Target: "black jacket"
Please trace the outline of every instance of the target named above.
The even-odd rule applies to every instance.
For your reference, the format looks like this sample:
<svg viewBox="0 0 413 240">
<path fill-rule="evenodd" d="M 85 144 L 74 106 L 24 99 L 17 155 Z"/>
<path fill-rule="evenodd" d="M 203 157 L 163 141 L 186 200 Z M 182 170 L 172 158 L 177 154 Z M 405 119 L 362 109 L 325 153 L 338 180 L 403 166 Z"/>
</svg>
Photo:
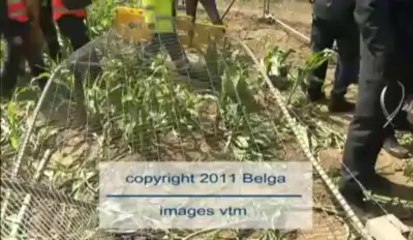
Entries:
<svg viewBox="0 0 413 240">
<path fill-rule="evenodd" d="M 313 12 L 314 16 L 322 19 L 329 20 L 339 20 L 348 18 L 352 18 L 355 6 L 355 0 L 315 0 L 313 7 Z"/>
<path fill-rule="evenodd" d="M 400 79 L 406 78 L 406 74 L 410 85 L 412 84 L 411 77 L 411 69 L 413 65 L 413 0 L 357 0 L 357 4 L 355 13 L 355 17 L 360 30 L 362 41 L 366 47 L 370 57 L 370 61 L 374 62 L 376 71 L 370 74 L 372 79 L 379 81 L 385 79 L 385 80 Z"/>
</svg>

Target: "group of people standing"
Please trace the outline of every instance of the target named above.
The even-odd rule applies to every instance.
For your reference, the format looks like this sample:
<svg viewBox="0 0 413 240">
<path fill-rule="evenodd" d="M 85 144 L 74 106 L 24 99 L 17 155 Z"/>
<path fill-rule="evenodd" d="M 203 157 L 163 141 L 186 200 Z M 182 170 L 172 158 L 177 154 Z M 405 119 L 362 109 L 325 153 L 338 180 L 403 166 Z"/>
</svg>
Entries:
<svg viewBox="0 0 413 240">
<path fill-rule="evenodd" d="M 383 148 L 392 155 L 399 158 L 408 158 L 410 154 L 407 149 L 400 145 L 395 136 L 396 130 L 413 132 L 411 126 L 407 121 L 406 112 L 400 111 L 395 115 L 391 124 L 386 124 L 387 119 L 383 112 L 381 101 L 383 89 L 387 88 L 384 100 L 386 107 L 391 112 L 396 109 L 402 97 L 413 94 L 413 1 L 409 0 L 313 0 L 313 11 L 312 34 L 311 39 L 313 51 L 317 52 L 327 49 L 331 49 L 336 40 L 338 51 L 338 62 L 336 67 L 335 78 L 328 109 L 332 112 L 355 112 L 349 128 L 343 155 L 342 177 L 339 185 L 339 189 L 347 200 L 358 205 L 365 206 L 362 190 L 360 184 L 370 190 L 389 187 L 390 183 L 375 173 L 375 166 L 379 152 Z M 328 63 L 325 63 L 312 73 L 309 79 L 307 92 L 309 100 L 313 102 L 325 99 L 325 95 L 322 89 L 323 82 L 325 78 Z M 358 95 L 355 105 L 344 98 L 348 86 L 353 83 L 358 84 Z"/>
<path fill-rule="evenodd" d="M 85 20 L 87 16 L 86 5 L 78 9 L 70 9 L 65 6 L 65 0 L 0 0 L 0 37 L 6 39 L 7 49 L 7 58 L 2 69 L 0 83 L 0 96 L 9 98 L 17 82 L 18 77 L 21 72 L 22 63 L 28 62 L 31 69 L 31 74 L 35 77 L 41 76 L 46 70 L 46 65 L 42 56 L 42 44 L 43 40 L 38 38 L 43 38 L 47 44 L 50 58 L 55 61 L 59 60 L 61 52 L 58 36 L 55 25 L 56 24 L 62 36 L 69 39 L 73 49 L 76 50 L 89 42 L 88 32 Z M 47 81 L 47 77 L 42 76 L 38 81 L 40 87 L 44 87 Z M 37 31 L 37 35 L 33 33 Z"/>
<path fill-rule="evenodd" d="M 77 50 L 90 41 L 86 24 L 87 12 L 86 7 L 93 3 L 89 0 L 0 0 L 0 37 L 5 38 L 7 43 L 8 52 L 0 79 L 0 96 L 9 98 L 16 84 L 21 68 L 21 62 L 28 60 L 33 77 L 41 76 L 45 71 L 45 63 L 42 57 L 43 41 L 47 45 L 50 58 L 54 61 L 58 61 L 61 57 L 61 51 L 56 28 L 60 31 L 61 36 L 69 39 L 73 50 Z M 187 75 L 189 66 L 189 61 L 180 46 L 174 26 L 171 20 L 176 14 L 177 1 L 173 0 L 142 0 L 146 21 L 149 27 L 153 27 L 155 33 L 154 40 L 146 48 L 148 55 L 155 54 L 163 44 L 180 72 Z M 213 24 L 223 25 L 215 1 L 201 0 L 185 0 L 186 13 L 195 23 L 198 1 L 203 5 Z M 41 77 L 38 82 L 43 89 L 47 81 L 47 77 Z M 38 39 L 42 34 L 44 41 Z M 33 34 L 37 29 L 40 34 Z"/>
</svg>

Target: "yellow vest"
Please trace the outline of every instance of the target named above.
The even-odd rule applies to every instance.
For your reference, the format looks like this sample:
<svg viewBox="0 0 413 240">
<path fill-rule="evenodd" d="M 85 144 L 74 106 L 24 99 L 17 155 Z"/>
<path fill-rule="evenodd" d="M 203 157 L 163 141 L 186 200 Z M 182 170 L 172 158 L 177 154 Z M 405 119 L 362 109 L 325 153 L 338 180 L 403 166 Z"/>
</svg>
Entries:
<svg viewBox="0 0 413 240">
<path fill-rule="evenodd" d="M 144 11 L 145 21 L 148 25 L 152 27 L 155 32 L 165 33 L 168 32 L 174 32 L 173 16 L 174 6 L 174 0 L 142 0 L 142 3 Z"/>
</svg>

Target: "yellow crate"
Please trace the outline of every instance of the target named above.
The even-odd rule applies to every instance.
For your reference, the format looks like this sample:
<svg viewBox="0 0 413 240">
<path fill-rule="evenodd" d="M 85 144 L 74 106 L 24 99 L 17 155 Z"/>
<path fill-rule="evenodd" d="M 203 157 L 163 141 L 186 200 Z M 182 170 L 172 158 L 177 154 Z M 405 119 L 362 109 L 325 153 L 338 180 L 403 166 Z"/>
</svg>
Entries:
<svg viewBox="0 0 413 240">
<path fill-rule="evenodd" d="M 204 49 L 209 45 L 210 41 L 219 41 L 223 39 L 225 27 L 210 24 L 198 23 L 192 24 L 192 18 L 187 16 L 177 16 L 175 20 L 177 31 L 182 45 L 187 48 L 194 48 L 199 50 Z M 116 14 L 114 22 L 114 27 L 116 30 L 122 37 L 130 40 L 139 42 L 152 40 L 153 36 L 153 31 L 149 30 L 145 22 L 144 14 L 144 10 L 139 8 L 121 7 L 116 8 Z"/>
<path fill-rule="evenodd" d="M 114 27 L 119 34 L 124 38 L 134 41 L 150 41 L 153 37 L 153 32 L 148 29 L 146 25 L 144 15 L 143 16 L 144 10 L 139 8 L 121 7 L 116 8 L 116 13 L 114 21 Z"/>
</svg>

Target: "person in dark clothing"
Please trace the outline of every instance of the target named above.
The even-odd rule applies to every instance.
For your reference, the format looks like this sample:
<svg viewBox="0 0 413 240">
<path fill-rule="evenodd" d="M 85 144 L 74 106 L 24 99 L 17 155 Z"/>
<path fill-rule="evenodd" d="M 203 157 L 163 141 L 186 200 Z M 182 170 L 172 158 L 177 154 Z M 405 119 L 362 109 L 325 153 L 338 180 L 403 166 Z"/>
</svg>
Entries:
<svg viewBox="0 0 413 240">
<path fill-rule="evenodd" d="M 313 52 L 319 52 L 324 50 L 333 48 L 334 41 L 338 42 L 337 43 L 339 59 L 336 71 L 334 85 L 331 94 L 331 100 L 329 106 L 330 112 L 346 112 L 354 110 L 354 104 L 346 101 L 345 96 L 348 86 L 352 83 L 357 82 L 359 70 L 359 35 L 353 14 L 354 10 L 354 0 L 345 1 L 337 0 L 315 0 L 313 6 L 313 16 L 311 36 L 311 43 Z M 322 88 L 326 75 L 328 64 L 327 61 L 311 73 L 308 80 L 308 87 L 307 91 L 309 100 L 315 102 L 325 99 L 325 95 Z"/>
<path fill-rule="evenodd" d="M 350 125 L 344 150 L 342 176 L 339 185 L 340 190 L 347 200 L 362 204 L 363 194 L 357 181 L 370 190 L 374 191 L 374 187 L 381 183 L 387 183 L 375 173 L 375 165 L 379 152 L 383 145 L 383 141 L 388 134 L 388 129 L 384 127 L 386 120 L 380 105 L 380 96 L 383 89 L 387 85 L 386 103 L 387 109 L 395 109 L 400 100 L 401 90 L 396 81 L 403 83 L 407 94 L 412 93 L 411 69 L 413 69 L 413 2 L 404 0 L 397 1 L 377 0 L 356 0 L 356 9 L 355 14 L 361 34 L 361 60 L 359 84 L 359 91 L 355 114 Z M 407 122 L 406 116 L 400 111 L 393 122 L 396 126 L 405 126 Z M 381 187 L 390 186 L 386 184 Z"/>
<path fill-rule="evenodd" d="M 211 20 L 212 24 L 217 25 L 223 25 L 220 15 L 217 8 L 216 1 L 214 0 L 187 0 L 185 1 L 186 7 L 186 14 L 191 17 L 194 23 L 196 19 L 196 15 L 198 4 L 198 2 L 201 2 L 208 15 Z"/>
<path fill-rule="evenodd" d="M 358 82 L 359 74 L 359 36 L 358 27 L 353 14 L 355 6 L 355 0 L 346 1 L 334 0 L 315 0 L 313 9 L 314 13 L 312 25 L 312 32 L 311 39 L 313 51 L 317 52 L 332 48 L 334 41 L 337 41 L 338 53 L 338 62 L 336 66 L 334 85 L 331 94 L 330 111 L 334 112 L 349 111 L 354 110 L 354 104 L 347 102 L 344 97 L 350 84 Z M 316 101 L 324 99 L 325 95 L 321 90 L 326 74 L 328 64 L 326 61 L 310 75 L 309 80 L 308 94 L 311 101 Z M 386 136 L 383 147 L 390 155 L 399 158 L 405 158 L 410 156 L 409 152 L 405 147 L 401 146 L 395 136 L 395 131 L 391 125 L 386 130 Z"/>
<path fill-rule="evenodd" d="M 69 15 L 67 15 L 57 20 L 57 24 L 62 35 L 68 38 L 69 39 L 71 44 L 74 51 L 77 50 L 88 43 L 89 43 L 90 39 L 88 35 L 88 30 L 86 24 L 84 23 L 84 19 L 75 16 Z"/>
<path fill-rule="evenodd" d="M 54 61 L 57 62 L 61 57 L 61 50 L 60 45 L 58 39 L 58 34 L 55 25 L 53 21 L 53 15 L 52 0 L 41 0 L 40 17 L 40 23 L 43 34 L 48 48 L 50 58 Z"/>
<path fill-rule="evenodd" d="M 90 40 L 87 27 L 84 21 L 87 17 L 87 10 L 83 8 L 79 9 L 71 10 L 65 7 L 63 0 L 52 0 L 53 18 L 56 22 L 60 32 L 63 36 L 69 39 L 73 49 L 75 51 L 87 44 Z"/>
<path fill-rule="evenodd" d="M 8 13 L 7 9 L 6 0 L 0 0 L 0 37 L 3 37 L 4 30 L 7 22 L 8 20 Z"/>
<path fill-rule="evenodd" d="M 15 1 L 6 3 L 6 0 L 1 0 L 0 11 L 1 11 L 0 18 L 0 36 L 6 38 L 8 53 L 0 77 L 0 91 L 1 97 L 9 97 L 16 84 L 20 70 L 20 64 L 26 56 L 27 51 L 31 53 L 28 57 L 28 59 L 32 75 L 36 77 L 39 76 L 45 72 L 45 65 L 41 56 L 38 51 L 28 51 L 30 44 L 30 38 L 31 28 L 27 6 L 24 1 L 17 3 Z M 48 81 L 48 77 L 41 77 L 37 80 L 42 89 Z M 10 12 L 11 8 L 14 12 Z"/>
</svg>

